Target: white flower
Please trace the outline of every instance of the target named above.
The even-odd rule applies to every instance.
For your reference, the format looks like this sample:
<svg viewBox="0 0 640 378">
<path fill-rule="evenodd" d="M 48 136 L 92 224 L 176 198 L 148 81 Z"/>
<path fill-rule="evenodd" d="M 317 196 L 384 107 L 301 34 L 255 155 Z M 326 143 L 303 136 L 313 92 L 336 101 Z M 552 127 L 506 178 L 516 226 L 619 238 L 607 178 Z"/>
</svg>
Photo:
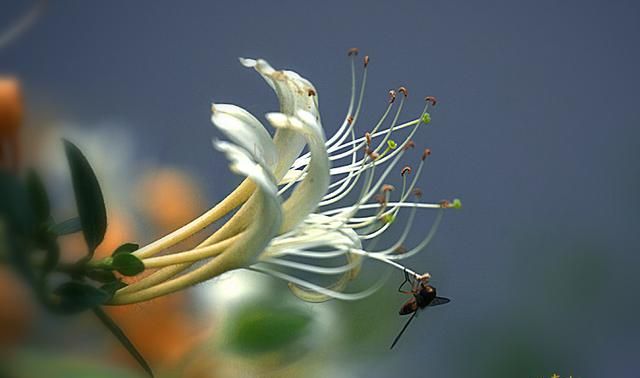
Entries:
<svg viewBox="0 0 640 378">
<path fill-rule="evenodd" d="M 358 299 L 375 290 L 381 283 L 361 293 L 347 294 L 343 292 L 348 282 L 356 278 L 363 258 L 372 258 L 401 269 L 407 269 L 394 261 L 411 256 L 426 246 L 433 236 L 442 216 L 441 210 L 427 237 L 412 250 L 397 253 L 408 234 L 417 209 L 459 207 L 459 202 L 434 204 L 415 203 L 408 200 L 415 187 L 428 153 L 424 153 L 413 179 L 407 183 L 410 168 L 402 169 L 402 189 L 397 201 L 390 202 L 392 187 L 384 184 L 404 153 L 412 146 L 411 138 L 421 125 L 430 121 L 426 106 L 420 118 L 401 124 L 397 124 L 408 90 L 399 87 L 400 100 L 396 101 L 396 92 L 391 90 L 389 103 L 380 120 L 362 137 L 356 139 L 355 128 L 361 108 L 368 61 L 366 56 L 362 84 L 356 106 L 355 85 L 355 64 L 352 59 L 352 93 L 347 116 L 336 133 L 326 141 L 320 119 L 316 90 L 310 82 L 293 72 L 274 70 L 265 60 L 241 59 L 241 64 L 255 69 L 275 91 L 280 103 L 280 112 L 266 114 L 266 118 L 276 130 L 273 138 L 258 119 L 238 106 L 226 104 L 212 104 L 212 123 L 233 143 L 218 141 L 213 144 L 228 157 L 232 172 L 248 177 L 232 194 L 202 216 L 184 227 L 135 252 L 148 268 L 162 268 L 148 277 L 119 291 L 114 298 L 113 303 L 131 303 L 167 294 L 237 268 L 248 268 L 290 281 L 294 294 L 308 301 L 322 301 L 331 298 Z M 176 244 L 225 215 L 241 205 L 231 219 L 195 249 L 161 256 L 154 256 L 168 247 Z M 363 249 L 363 242 L 374 240 L 386 231 L 402 208 L 411 208 L 407 226 L 393 247 L 376 251 Z M 325 287 L 291 274 L 291 270 L 338 277 L 333 284 Z M 316 263 L 344 255 L 345 264 L 329 268 Z M 411 128 L 401 144 L 390 139 L 396 131 Z M 360 193 L 352 204 L 338 206 L 357 188 Z M 388 128 L 380 129 L 397 103 L 397 109 Z M 370 202 L 378 192 L 377 202 Z M 301 154 L 306 144 L 308 152 Z"/>
</svg>

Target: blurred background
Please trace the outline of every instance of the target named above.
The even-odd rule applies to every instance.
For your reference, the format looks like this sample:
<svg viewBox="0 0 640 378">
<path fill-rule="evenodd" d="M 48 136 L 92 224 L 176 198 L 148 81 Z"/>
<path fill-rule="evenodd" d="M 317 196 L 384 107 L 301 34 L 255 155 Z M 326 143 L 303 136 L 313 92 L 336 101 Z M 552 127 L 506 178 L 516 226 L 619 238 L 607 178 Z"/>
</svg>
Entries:
<svg viewBox="0 0 640 378">
<path fill-rule="evenodd" d="M 429 271 L 440 294 L 452 298 L 450 305 L 427 310 L 416 319 L 394 351 L 388 345 L 405 321 L 396 314 L 406 297 L 395 291 L 403 277 L 395 275 L 377 294 L 358 302 L 303 303 L 293 297 L 282 283 L 248 273 L 236 273 L 161 300 L 111 311 L 161 376 L 210 377 L 259 376 L 389 377 L 398 375 L 436 377 L 565 377 L 631 376 L 637 373 L 637 345 L 640 335 L 637 273 L 640 211 L 639 84 L 640 3 L 633 1 L 417 1 L 231 2 L 193 1 L 180 4 L 168 1 L 48 2 L 3 0 L 0 12 L 0 32 L 8 30 L 10 38 L 0 38 L 0 76 L 20 82 L 26 116 L 21 137 L 44 150 L 60 135 L 69 135 L 92 161 L 105 191 L 110 223 L 104 251 L 131 239 L 143 243 L 176 228 L 224 197 L 239 181 L 209 141 L 220 136 L 209 123 L 211 101 L 239 104 L 258 116 L 278 108 L 276 98 L 257 74 L 238 65 L 237 57 L 265 57 L 274 67 L 293 69 L 316 84 L 325 129 L 330 136 L 346 113 L 350 83 L 347 48 L 356 47 L 372 57 L 362 125 L 375 120 L 385 107 L 388 89 L 403 85 L 410 89 L 405 121 L 419 116 L 425 94 L 438 97 L 430 126 L 417 134 L 416 143 L 434 151 L 421 185 L 427 200 L 461 197 L 465 209 L 447 214 L 431 247 L 406 263 L 417 271 Z M 42 370 L 52 377 L 141 376 L 134 362 L 91 317 L 57 318 L 41 312 L 18 277 L 3 267 L 0 271 L 0 346 L 8 376 L 37 377 Z M 71 191 L 63 168 L 52 160 L 44 169 L 49 186 L 60 196 Z M 72 200 L 57 210 L 62 218 L 73 210 Z M 410 240 L 421 240 L 420 222 Z M 428 225 L 433 215 L 426 212 L 423 224 Z"/>
</svg>

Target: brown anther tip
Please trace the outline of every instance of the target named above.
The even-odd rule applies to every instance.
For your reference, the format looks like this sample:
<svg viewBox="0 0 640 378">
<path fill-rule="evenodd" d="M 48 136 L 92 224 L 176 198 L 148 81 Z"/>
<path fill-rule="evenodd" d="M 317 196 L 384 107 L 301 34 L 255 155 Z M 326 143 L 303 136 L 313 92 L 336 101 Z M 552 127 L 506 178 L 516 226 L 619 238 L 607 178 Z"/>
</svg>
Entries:
<svg viewBox="0 0 640 378">
<path fill-rule="evenodd" d="M 396 97 L 396 91 L 394 90 L 390 90 L 389 93 L 389 103 L 393 103 L 395 101 Z"/>
<path fill-rule="evenodd" d="M 437 102 L 437 101 L 436 97 L 432 96 L 426 96 L 425 99 L 425 101 L 429 102 L 433 106 L 435 106 Z"/>
<path fill-rule="evenodd" d="M 308 95 L 311 96 L 315 96 L 316 94 L 315 90 L 311 89 L 308 89 Z"/>
<path fill-rule="evenodd" d="M 448 208 L 450 206 L 450 202 L 447 200 L 443 200 L 439 202 L 440 207 L 443 208 Z"/>
<path fill-rule="evenodd" d="M 418 198 L 422 197 L 423 193 L 421 189 L 419 188 L 414 188 L 412 192 L 414 196 L 416 196 Z"/>
<path fill-rule="evenodd" d="M 408 251 L 404 245 L 400 245 L 394 249 L 393 252 L 393 253 L 398 254 L 402 254 Z"/>
<path fill-rule="evenodd" d="M 409 140 L 404 146 L 403 148 L 405 152 L 406 151 L 410 149 L 415 147 L 415 142 L 413 140 Z"/>
<path fill-rule="evenodd" d="M 408 89 L 407 91 L 406 87 L 402 86 L 400 88 L 399 86 L 398 92 L 402 93 L 405 97 L 408 97 Z"/>
<path fill-rule="evenodd" d="M 368 55 L 364 57 L 364 67 L 367 67 L 369 63 L 370 59 Z"/>
<path fill-rule="evenodd" d="M 354 56 L 358 55 L 359 51 L 359 49 L 357 48 L 350 48 L 348 51 L 348 56 Z"/>
<path fill-rule="evenodd" d="M 423 152 L 421 159 L 421 160 L 425 160 L 431 153 L 431 150 L 428 148 L 426 148 Z"/>
<path fill-rule="evenodd" d="M 396 188 L 392 185 L 388 184 L 384 184 L 382 187 L 382 192 L 389 192 L 394 190 Z"/>
<path fill-rule="evenodd" d="M 380 194 L 376 194 L 374 197 L 374 200 L 377 202 L 382 205 L 386 204 L 386 197 L 384 195 Z"/>
<path fill-rule="evenodd" d="M 349 115 L 347 118 L 347 122 L 350 126 L 351 125 L 354 119 L 353 116 Z"/>
<path fill-rule="evenodd" d="M 372 135 L 368 132 L 366 132 L 364 137 L 365 137 L 366 142 L 368 146 L 370 146 L 372 141 L 371 136 Z"/>
<path fill-rule="evenodd" d="M 407 166 L 403 167 L 401 172 L 401 176 L 404 176 L 406 174 L 410 174 L 412 171 L 411 167 Z"/>
<path fill-rule="evenodd" d="M 373 160 L 377 160 L 379 156 L 379 154 L 377 152 L 373 151 L 368 154 L 371 159 Z"/>
</svg>

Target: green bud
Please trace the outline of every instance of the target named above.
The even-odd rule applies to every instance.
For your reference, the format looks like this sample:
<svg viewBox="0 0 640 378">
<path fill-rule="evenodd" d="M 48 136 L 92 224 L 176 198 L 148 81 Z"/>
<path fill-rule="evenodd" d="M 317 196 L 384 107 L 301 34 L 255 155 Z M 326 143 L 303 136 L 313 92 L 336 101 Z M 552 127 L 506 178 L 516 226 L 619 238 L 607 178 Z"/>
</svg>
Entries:
<svg viewBox="0 0 640 378">
<path fill-rule="evenodd" d="M 397 148 L 397 144 L 396 142 L 392 140 L 388 140 L 387 142 L 388 146 L 388 148 L 392 150 L 396 148 Z"/>
<path fill-rule="evenodd" d="M 456 199 L 453 200 L 451 204 L 451 207 L 457 209 L 461 209 L 462 207 L 462 205 L 461 200 L 456 198 Z"/>
<path fill-rule="evenodd" d="M 134 276 L 144 271 L 145 267 L 142 261 L 134 255 L 129 253 L 120 253 L 113 257 L 112 268 L 122 274 L 126 276 Z"/>
<path fill-rule="evenodd" d="M 121 245 L 112 253 L 112 257 L 122 253 L 131 253 L 139 249 L 139 245 L 134 243 L 126 243 Z"/>
<path fill-rule="evenodd" d="M 422 123 L 427 124 L 429 124 L 431 121 L 431 117 L 429 113 L 424 113 L 424 115 L 422 117 Z"/>
</svg>

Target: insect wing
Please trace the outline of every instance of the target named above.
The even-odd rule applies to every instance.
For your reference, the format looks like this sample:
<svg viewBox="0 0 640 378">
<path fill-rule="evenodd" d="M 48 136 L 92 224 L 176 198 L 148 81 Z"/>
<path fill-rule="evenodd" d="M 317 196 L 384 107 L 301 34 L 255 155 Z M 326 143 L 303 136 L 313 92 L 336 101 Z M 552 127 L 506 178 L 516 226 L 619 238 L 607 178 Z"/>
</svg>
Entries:
<svg viewBox="0 0 640 378">
<path fill-rule="evenodd" d="M 434 306 L 446 304 L 450 302 L 450 300 L 449 298 L 439 297 L 435 297 L 429 304 L 428 306 Z"/>
</svg>

